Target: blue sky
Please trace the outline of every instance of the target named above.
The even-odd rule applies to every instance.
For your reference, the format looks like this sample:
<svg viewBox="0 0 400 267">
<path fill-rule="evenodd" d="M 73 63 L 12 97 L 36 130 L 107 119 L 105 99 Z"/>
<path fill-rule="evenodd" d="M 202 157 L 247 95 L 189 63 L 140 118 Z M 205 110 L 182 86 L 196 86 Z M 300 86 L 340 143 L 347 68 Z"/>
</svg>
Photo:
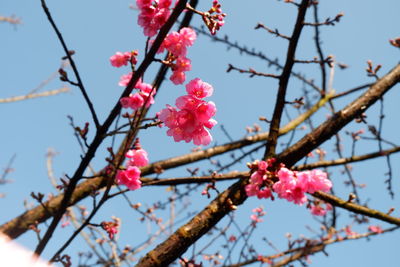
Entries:
<svg viewBox="0 0 400 267">
<path fill-rule="evenodd" d="M 3 222 L 21 213 L 24 209 L 23 200 L 33 203 L 30 192 L 55 192 L 48 181 L 45 155 L 49 147 L 58 152 L 53 165 L 56 177 L 73 173 L 80 160 L 80 150 L 66 116 L 73 116 L 77 125 L 92 120 L 78 88 L 71 88 L 71 92 L 56 96 L 0 105 L 0 119 L 4 123 L 0 135 L 1 145 L 0 166 L 4 166 L 15 153 L 14 171 L 9 177 L 14 182 L 0 186 L 0 191 L 7 196 L 0 200 L 2 211 L 0 221 Z M 65 2 L 49 1 L 48 5 L 70 49 L 76 50 L 74 58 L 101 122 L 105 119 L 122 91 L 117 84 L 119 77 L 129 69 L 114 69 L 107 59 L 117 51 L 139 50 L 139 61 L 143 57 L 145 39 L 137 23 L 137 11 L 128 8 L 132 1 L 73 1 Z M 338 61 L 349 65 L 349 69 L 343 71 L 336 69 L 333 87 L 338 92 L 372 81 L 365 73 L 367 59 L 383 65 L 380 74 L 384 74 L 399 62 L 399 49 L 390 46 L 388 40 L 400 35 L 397 18 L 400 2 L 396 0 L 372 1 L 321 1 L 320 18 L 333 17 L 340 12 L 344 13 L 342 21 L 335 26 L 327 26 L 322 29 L 323 48 L 326 56 L 332 54 Z M 258 123 L 265 131 L 269 127 L 258 120 L 260 115 L 271 119 L 277 85 L 276 80 L 257 77 L 252 78 L 236 72 L 225 73 L 229 63 L 241 68 L 251 67 L 261 72 L 280 73 L 261 60 L 241 55 L 233 49 L 227 50 L 224 44 L 211 42 L 207 36 L 200 36 L 188 54 L 193 63 L 192 71 L 188 73 L 187 81 L 198 77 L 214 86 L 214 95 L 209 99 L 216 103 L 218 109 L 216 120 L 228 130 L 234 140 L 246 135 L 245 127 Z M 60 67 L 63 51 L 40 6 L 40 1 L 23 0 L 17 1 L 4 0 L 0 4 L 0 15 L 7 16 L 14 14 L 24 22 L 16 27 L 4 23 L 0 24 L 1 37 L 0 62 L 0 98 L 27 94 Z M 231 40 L 263 53 L 272 59 L 279 58 L 283 63 L 287 42 L 254 28 L 258 21 L 287 35 L 291 34 L 297 9 L 280 1 L 226 1 L 221 1 L 227 22 L 217 36 L 228 35 Z M 295 238 L 300 235 L 313 236 L 304 226 L 309 225 L 317 229 L 318 224 L 304 207 L 298 207 L 282 201 L 269 202 L 250 199 L 235 216 L 246 225 L 252 208 L 263 204 L 267 212 L 264 222 L 259 226 L 253 240 L 261 254 L 269 254 L 274 252 L 257 238 L 264 235 L 281 249 L 285 249 L 285 233 L 291 232 Z M 353 241 L 328 247 L 329 258 L 321 254 L 310 257 L 316 266 L 393 266 L 396 259 L 398 233 L 373 238 L 369 241 Z M 384 211 L 399 204 L 397 194 L 393 201 L 389 197 L 384 184 L 386 168 L 384 159 L 354 165 L 353 174 L 359 182 L 367 185 L 360 195 L 370 206 Z M 151 162 L 190 152 L 192 144 L 176 143 L 165 134 L 166 129 L 152 128 L 140 134 L 143 147 L 149 151 Z M 110 202 L 95 220 L 108 220 L 113 215 L 122 217 L 123 223 L 121 242 L 131 243 L 146 238 L 145 225 L 137 223 L 138 214 L 129 214 L 129 208 L 122 198 Z M 383 136 L 398 144 L 398 85 L 385 98 L 385 119 Z M 176 86 L 167 80 L 163 86 L 150 113 L 151 116 L 184 93 L 184 85 Z M 297 55 L 298 59 L 311 59 L 317 55 L 313 40 L 314 29 L 309 28 L 302 34 Z M 145 189 L 129 194 L 133 202 L 152 203 L 154 195 L 168 195 L 165 189 Z M 346 177 L 338 169 L 332 169 L 332 177 L 337 195 L 346 198 L 350 190 L 342 185 Z M 296 65 L 295 70 L 320 83 L 319 68 L 314 65 Z M 48 258 L 61 245 L 70 230 L 59 230 L 44 255 Z M 292 79 L 289 85 L 288 100 L 302 96 L 302 83 Z M 111 143 L 107 140 L 92 163 L 95 170 L 105 165 L 105 148 Z M 378 150 L 377 143 L 365 141 L 357 145 L 357 153 L 372 152 Z M 193 210 L 200 210 L 208 201 L 197 192 L 191 198 Z M 216 145 L 230 141 L 217 125 L 212 132 Z M 399 188 L 398 155 L 392 157 L 394 177 L 393 188 Z M 379 105 L 367 111 L 369 123 L 378 125 Z M 29 232 L 18 240 L 32 249 L 35 244 L 35 236 Z M 186 176 L 187 172 L 185 167 L 165 173 L 163 177 Z M 60 88 L 65 84 L 54 78 L 42 91 Z M 154 63 L 146 74 L 145 81 L 149 83 L 160 65 Z M 330 111 L 323 109 L 316 115 L 315 125 L 323 121 Z M 336 108 L 340 108 L 356 97 L 352 95 L 335 102 Z M 324 147 L 330 159 L 335 156 L 331 139 Z M 343 133 L 345 156 L 350 154 L 349 137 Z M 87 249 L 76 240 L 69 253 Z M 349 222 L 347 212 L 341 211 L 340 222 L 342 227 Z M 345 130 L 354 131 L 367 126 L 352 123 Z M 206 10 L 212 1 L 201 1 L 200 9 Z M 207 170 L 208 161 L 193 164 Z M 196 15 L 192 25 L 201 26 L 201 19 Z M 246 171 L 244 162 L 234 168 Z M 229 156 L 224 156 L 220 161 L 229 162 Z M 296 110 L 290 110 L 291 116 L 296 116 Z M 365 225 L 356 229 L 363 232 Z M 295 140 L 302 136 L 297 132 Z M 262 157 L 262 152 L 254 156 Z"/>
</svg>

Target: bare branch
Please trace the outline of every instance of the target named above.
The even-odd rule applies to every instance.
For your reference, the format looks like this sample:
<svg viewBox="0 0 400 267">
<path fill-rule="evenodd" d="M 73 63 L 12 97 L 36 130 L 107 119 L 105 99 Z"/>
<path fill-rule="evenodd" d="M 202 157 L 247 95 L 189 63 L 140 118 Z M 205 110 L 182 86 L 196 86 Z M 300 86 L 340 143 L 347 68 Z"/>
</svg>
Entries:
<svg viewBox="0 0 400 267">
<path fill-rule="evenodd" d="M 6 98 L 0 99 L 0 103 L 9 103 L 26 100 L 41 97 L 46 97 L 55 95 L 67 92 L 71 91 L 69 90 L 71 89 L 67 87 L 63 87 L 63 88 L 47 91 L 39 93 L 33 93 L 25 95 Z"/>
</svg>

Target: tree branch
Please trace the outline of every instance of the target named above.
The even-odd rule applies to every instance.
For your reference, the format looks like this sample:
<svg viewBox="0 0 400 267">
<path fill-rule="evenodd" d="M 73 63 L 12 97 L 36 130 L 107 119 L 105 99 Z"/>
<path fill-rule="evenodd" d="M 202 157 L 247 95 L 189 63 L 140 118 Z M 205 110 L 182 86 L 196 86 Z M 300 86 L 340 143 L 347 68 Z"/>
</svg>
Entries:
<svg viewBox="0 0 400 267">
<path fill-rule="evenodd" d="M 308 6 L 309 0 L 302 0 L 298 10 L 298 14 L 296 22 L 289 44 L 287 52 L 286 62 L 279 80 L 279 87 L 275 106 L 272 119 L 270 125 L 269 135 L 268 135 L 264 159 L 274 157 L 276 148 L 282 114 L 285 104 L 285 98 L 288 84 L 291 74 L 293 66 L 295 62 L 295 54 L 302 29 L 305 16 Z"/>
<path fill-rule="evenodd" d="M 30 99 L 41 97 L 45 97 L 55 95 L 62 93 L 64 93 L 70 91 L 70 88 L 66 87 L 63 87 L 63 88 L 47 91 L 39 93 L 35 93 L 19 96 L 12 97 L 0 99 L 0 103 L 8 103 L 20 101 Z"/>
</svg>

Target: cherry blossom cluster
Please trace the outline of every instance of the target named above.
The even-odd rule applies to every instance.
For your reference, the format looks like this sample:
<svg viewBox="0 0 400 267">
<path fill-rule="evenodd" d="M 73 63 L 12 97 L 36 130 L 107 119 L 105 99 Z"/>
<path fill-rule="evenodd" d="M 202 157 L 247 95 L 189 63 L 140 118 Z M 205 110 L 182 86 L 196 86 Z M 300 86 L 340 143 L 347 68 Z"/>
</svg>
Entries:
<svg viewBox="0 0 400 267">
<path fill-rule="evenodd" d="M 158 53 L 162 53 L 165 49 L 170 52 L 170 56 L 167 62 L 171 67 L 173 73 L 169 79 L 175 84 L 181 84 L 186 80 L 185 72 L 191 70 L 191 61 L 186 57 L 187 53 L 187 47 L 192 46 L 197 37 L 195 31 L 190 28 L 186 27 L 177 32 L 173 31 L 167 35 L 162 44 L 158 52 Z"/>
<path fill-rule="evenodd" d="M 328 192 L 332 186 L 332 182 L 327 178 L 327 174 L 321 170 L 301 171 L 292 171 L 286 168 L 281 164 L 278 170 L 274 170 L 275 159 L 271 159 L 267 161 L 257 161 L 250 165 L 250 168 L 255 170 L 252 174 L 249 180 L 249 184 L 245 188 L 246 194 L 249 196 L 256 196 L 259 198 L 273 198 L 272 192 L 275 192 L 279 198 L 282 198 L 299 205 L 305 204 L 308 200 L 305 194 L 319 191 Z M 325 210 L 322 206 L 322 203 L 317 203 L 310 206 L 311 212 L 315 215 L 325 215 L 326 211 L 331 209 L 330 205 L 326 204 Z M 276 176 L 278 179 L 276 182 Z"/>
<path fill-rule="evenodd" d="M 183 141 L 188 142 L 192 141 L 196 145 L 208 145 L 212 140 L 212 136 L 206 128 L 210 129 L 218 123 L 212 118 L 216 112 L 216 106 L 212 101 L 207 102 L 202 99 L 213 94 L 213 87 L 209 84 L 197 78 L 188 83 L 186 86 L 187 95 L 182 96 L 176 99 L 176 108 L 169 105 L 158 113 L 158 118 L 170 129 L 166 132 L 168 136 L 172 136 L 176 142 Z"/>
<path fill-rule="evenodd" d="M 143 32 L 145 36 L 151 37 L 157 34 L 159 30 L 165 23 L 169 17 L 170 13 L 170 6 L 173 0 L 136 0 L 136 4 L 140 11 L 138 18 L 138 24 L 143 28 Z"/>
<path fill-rule="evenodd" d="M 128 160 L 126 163 L 126 170 L 118 170 L 116 176 L 116 180 L 117 184 L 127 186 L 131 190 L 135 190 L 140 188 L 141 186 L 140 176 L 141 174 L 139 167 L 146 166 L 149 162 L 147 153 L 140 145 L 138 138 L 135 143 L 134 148 L 127 151 L 125 155 Z"/>
</svg>

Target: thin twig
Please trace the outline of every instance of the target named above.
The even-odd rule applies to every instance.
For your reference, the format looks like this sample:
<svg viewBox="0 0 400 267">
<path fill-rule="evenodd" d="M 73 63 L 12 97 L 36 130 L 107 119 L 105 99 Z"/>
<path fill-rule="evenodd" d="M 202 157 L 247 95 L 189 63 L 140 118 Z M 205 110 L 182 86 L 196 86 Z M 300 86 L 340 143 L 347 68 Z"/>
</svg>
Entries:
<svg viewBox="0 0 400 267">
<path fill-rule="evenodd" d="M 47 91 L 39 93 L 35 93 L 19 96 L 12 97 L 0 99 L 0 103 L 9 103 L 26 100 L 41 97 L 46 97 L 55 95 L 67 92 L 71 91 L 69 90 L 71 89 L 67 87 L 63 87 L 63 88 Z"/>
<path fill-rule="evenodd" d="M 43 10 L 45 13 L 59 40 L 70 63 L 77 80 L 77 84 L 81 91 L 92 115 L 96 128 L 100 128 L 100 124 L 95 111 L 92 103 L 87 93 L 80 76 L 79 72 L 71 55 L 71 53 L 67 46 L 61 33 L 56 25 L 48 8 L 46 4 L 45 0 L 41 0 Z"/>
</svg>

